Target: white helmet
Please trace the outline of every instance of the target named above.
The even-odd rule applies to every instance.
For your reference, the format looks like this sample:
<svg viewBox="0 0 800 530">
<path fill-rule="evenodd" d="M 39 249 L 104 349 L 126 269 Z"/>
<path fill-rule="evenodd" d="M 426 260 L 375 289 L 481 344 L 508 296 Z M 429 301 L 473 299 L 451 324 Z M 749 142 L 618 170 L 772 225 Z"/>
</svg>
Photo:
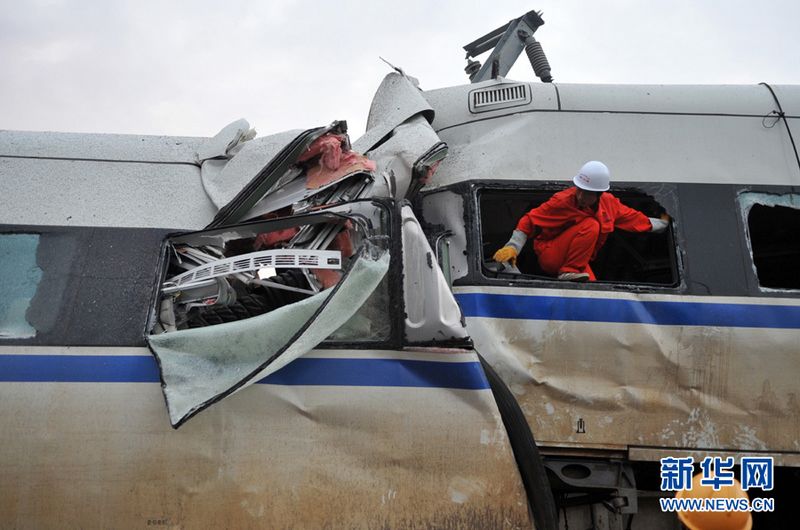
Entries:
<svg viewBox="0 0 800 530">
<path fill-rule="evenodd" d="M 610 187 L 610 172 L 606 165 L 598 161 L 589 161 L 582 166 L 579 172 L 573 179 L 574 184 L 581 189 L 594 192 L 602 192 L 607 191 Z"/>
</svg>

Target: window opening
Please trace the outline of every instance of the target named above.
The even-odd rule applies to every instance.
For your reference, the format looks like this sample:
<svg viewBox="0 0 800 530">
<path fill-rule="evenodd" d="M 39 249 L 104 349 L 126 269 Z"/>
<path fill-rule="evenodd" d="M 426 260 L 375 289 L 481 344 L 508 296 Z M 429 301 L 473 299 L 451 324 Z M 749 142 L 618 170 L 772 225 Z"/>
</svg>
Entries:
<svg viewBox="0 0 800 530">
<path fill-rule="evenodd" d="M 153 333 L 158 334 L 187 329 L 200 328 L 251 318 L 306 299 L 339 283 L 351 260 L 355 259 L 362 245 L 388 249 L 388 238 L 382 234 L 382 219 L 370 219 L 362 215 L 343 215 L 323 214 L 299 219 L 245 224 L 241 226 L 174 237 L 167 242 L 167 264 L 159 295 L 159 303 Z M 384 308 L 388 306 L 389 286 L 385 278 L 362 307 L 329 341 L 388 341 L 391 331 L 390 318 Z"/>
<path fill-rule="evenodd" d="M 16 338 L 30 338 L 36 336 L 36 330 L 27 320 L 26 313 L 35 295 L 42 276 L 42 271 L 37 264 L 37 252 L 39 241 L 39 234 L 0 234 L 0 339 Z"/>
<path fill-rule="evenodd" d="M 676 286 L 679 282 L 677 262 L 672 231 L 669 227 L 664 233 L 635 233 L 616 230 L 611 233 L 591 265 L 598 279 L 597 283 L 618 283 L 663 286 Z M 488 277 L 496 277 L 503 271 L 492 259 L 493 254 L 506 243 L 520 218 L 528 211 L 542 204 L 563 187 L 552 186 L 545 189 L 531 190 L 483 190 L 479 197 L 483 274 Z M 518 257 L 517 265 L 521 275 L 500 274 L 504 280 L 517 278 L 531 280 L 556 280 L 541 269 L 529 238 Z M 640 211 L 649 217 L 657 218 L 666 211 L 653 197 L 636 190 L 612 190 L 613 194 L 625 205 Z"/>
<path fill-rule="evenodd" d="M 744 193 L 740 199 L 745 209 L 752 258 L 759 285 L 763 287 L 779 289 L 800 289 L 800 277 L 797 273 L 800 268 L 800 196 L 792 194 L 774 195 L 759 193 Z"/>
</svg>

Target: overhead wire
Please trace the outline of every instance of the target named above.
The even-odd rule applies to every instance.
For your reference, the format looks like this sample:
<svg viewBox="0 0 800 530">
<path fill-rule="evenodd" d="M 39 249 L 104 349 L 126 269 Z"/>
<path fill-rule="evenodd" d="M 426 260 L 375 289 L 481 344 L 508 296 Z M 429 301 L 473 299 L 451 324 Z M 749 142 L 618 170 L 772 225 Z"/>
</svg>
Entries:
<svg viewBox="0 0 800 530">
<path fill-rule="evenodd" d="M 792 132 L 780 102 L 772 87 L 767 82 L 762 82 L 758 84 L 765 86 L 770 92 L 778 108 L 777 112 L 774 110 L 762 118 L 762 125 L 766 128 L 771 128 L 775 126 L 774 122 L 771 126 L 767 126 L 765 122 L 766 118 L 774 115 L 779 120 L 783 120 L 792 146 L 799 170 L 800 170 L 800 157 L 793 137 Z"/>
</svg>

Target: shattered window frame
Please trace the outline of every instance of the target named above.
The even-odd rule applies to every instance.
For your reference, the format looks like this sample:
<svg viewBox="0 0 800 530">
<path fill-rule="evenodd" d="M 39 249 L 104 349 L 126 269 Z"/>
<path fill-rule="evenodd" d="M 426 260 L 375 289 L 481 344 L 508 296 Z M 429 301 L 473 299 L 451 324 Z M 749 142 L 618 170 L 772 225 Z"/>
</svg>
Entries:
<svg viewBox="0 0 800 530">
<path fill-rule="evenodd" d="M 383 311 L 386 315 L 386 324 L 380 328 L 386 331 L 379 336 L 360 339 L 354 337 L 328 338 L 316 346 L 316 349 L 356 349 L 397 348 L 401 345 L 402 303 L 402 287 L 396 279 L 400 277 L 397 270 L 401 249 L 398 236 L 399 230 L 399 218 L 392 201 L 373 199 L 363 199 L 332 206 L 322 210 L 273 219 L 252 221 L 197 231 L 168 234 L 162 244 L 158 278 L 153 290 L 147 327 L 150 334 L 159 322 L 159 306 L 161 298 L 161 288 L 167 278 L 168 260 L 170 256 L 170 243 L 183 238 L 191 238 L 201 234 L 251 229 L 257 226 L 261 226 L 261 233 L 268 233 L 288 228 L 318 224 L 324 224 L 330 218 L 347 218 L 348 214 L 337 210 L 356 203 L 371 203 L 380 209 L 388 235 L 378 236 L 386 239 L 391 259 L 387 275 L 373 294 L 351 320 L 363 317 L 366 305 L 382 295 L 374 295 L 381 289 L 385 290 L 384 298 L 389 307 L 400 307 L 399 311 Z M 358 253 L 359 246 L 354 249 Z"/>
<path fill-rule="evenodd" d="M 485 241 L 484 216 L 482 215 L 483 199 L 486 194 L 509 194 L 525 197 L 528 202 L 541 204 L 556 192 L 570 188 L 560 182 L 542 182 L 532 186 L 511 185 L 504 183 L 489 183 L 474 188 L 471 201 L 477 228 L 473 237 L 476 246 L 475 269 L 473 273 L 481 282 L 490 284 L 500 282 L 505 285 L 533 288 L 562 288 L 588 290 L 606 290 L 610 288 L 616 290 L 664 292 L 679 292 L 684 286 L 684 275 L 677 235 L 673 222 L 669 224 L 665 232 L 661 234 L 645 233 L 628 233 L 620 234 L 618 229 L 612 233 L 598 256 L 599 260 L 604 258 L 610 248 L 615 248 L 619 251 L 622 246 L 614 241 L 618 238 L 664 238 L 662 243 L 650 243 L 651 246 L 663 246 L 666 255 L 660 258 L 668 260 L 668 274 L 672 277 L 670 282 L 657 282 L 599 279 L 593 282 L 567 282 L 542 274 L 515 274 L 499 270 L 495 272 L 486 265 L 493 263 L 487 245 L 493 245 L 493 252 L 501 247 L 511 234 L 518 219 L 513 220 L 503 242 Z M 651 206 L 666 212 L 672 217 L 676 212 L 671 212 L 648 190 L 644 190 L 635 184 L 625 183 L 624 187 L 613 188 L 609 190 L 626 205 L 626 199 L 632 198 L 649 202 Z M 520 255 L 521 259 L 535 260 L 536 258 L 529 239 Z M 649 217 L 657 217 L 656 212 L 643 211 Z M 543 196 L 543 200 L 538 201 L 538 196 Z"/>
<path fill-rule="evenodd" d="M 763 217 L 769 215 L 776 217 L 788 215 L 797 216 L 798 222 L 794 235 L 796 241 L 800 241 L 800 193 L 788 188 L 778 190 L 746 189 L 739 191 L 737 195 L 737 203 L 741 217 L 746 246 L 747 257 L 745 258 L 760 293 L 795 293 L 800 292 L 800 281 L 795 280 L 798 285 L 780 285 L 772 281 L 772 277 L 776 268 L 780 268 L 790 271 L 796 270 L 791 267 L 791 263 L 774 264 L 769 266 L 764 255 L 766 245 L 776 244 L 776 240 L 764 241 L 761 237 L 764 231 L 766 221 Z M 758 206 L 759 225 L 754 231 L 753 220 L 753 210 Z M 792 227 L 780 226 L 787 233 L 783 241 L 792 241 Z M 796 252 L 796 259 L 800 259 L 800 244 Z M 779 224 L 780 219 L 768 220 Z M 795 211 L 791 213 L 782 209 Z"/>
</svg>

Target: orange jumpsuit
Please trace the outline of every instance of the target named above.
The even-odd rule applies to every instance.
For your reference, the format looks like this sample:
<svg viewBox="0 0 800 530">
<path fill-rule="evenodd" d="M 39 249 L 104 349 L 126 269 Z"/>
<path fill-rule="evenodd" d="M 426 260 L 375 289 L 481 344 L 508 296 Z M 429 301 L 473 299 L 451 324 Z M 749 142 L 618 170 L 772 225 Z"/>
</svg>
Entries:
<svg viewBox="0 0 800 530">
<path fill-rule="evenodd" d="M 652 225 L 648 217 L 636 210 L 624 205 L 609 192 L 602 193 L 594 209 L 580 209 L 577 204 L 575 186 L 555 194 L 546 202 L 525 214 L 519 221 L 516 229 L 521 231 L 529 237 L 534 233 L 534 225 L 543 229 L 532 243 L 541 267 L 547 274 L 555 275 L 566 272 L 588 272 L 591 282 L 596 279 L 588 263 L 594 259 L 610 233 L 617 229 L 634 232 L 646 232 L 652 230 Z"/>
</svg>

